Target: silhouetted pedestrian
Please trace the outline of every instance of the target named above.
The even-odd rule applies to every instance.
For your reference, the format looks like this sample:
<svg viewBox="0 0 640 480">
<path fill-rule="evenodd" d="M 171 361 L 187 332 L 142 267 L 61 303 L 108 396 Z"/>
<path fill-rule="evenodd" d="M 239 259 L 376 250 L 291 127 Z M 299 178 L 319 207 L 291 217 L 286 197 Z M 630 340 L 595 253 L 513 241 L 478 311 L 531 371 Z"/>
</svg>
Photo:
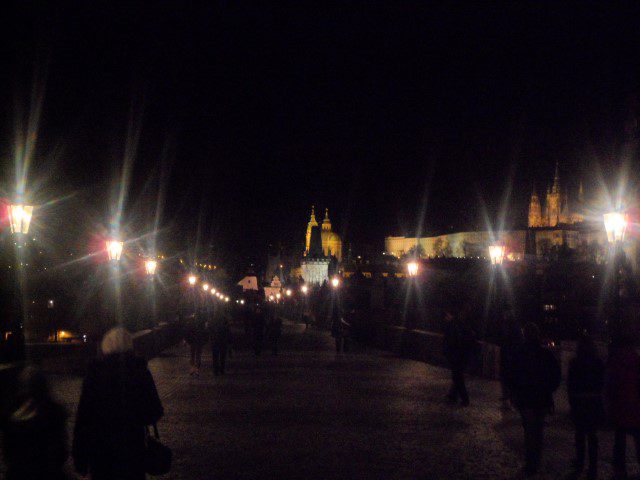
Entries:
<svg viewBox="0 0 640 480">
<path fill-rule="evenodd" d="M 350 326 L 344 319 L 340 313 L 339 308 L 333 308 L 332 315 L 331 334 L 334 338 L 336 347 L 336 353 L 343 353 L 346 347 L 345 345 L 348 334 L 348 330 Z"/>
<path fill-rule="evenodd" d="M 632 337 L 622 337 L 614 340 L 611 345 L 606 374 L 606 396 L 609 415 L 615 431 L 613 455 L 613 465 L 615 478 L 627 478 L 626 465 L 626 438 L 628 434 L 633 437 L 638 461 L 640 461 L 640 357 L 635 349 L 635 343 Z"/>
<path fill-rule="evenodd" d="M 224 375 L 226 366 L 226 358 L 228 353 L 230 340 L 230 330 L 228 320 L 224 314 L 219 314 L 213 319 L 211 328 L 210 329 L 210 334 L 213 362 L 214 375 Z"/>
<path fill-rule="evenodd" d="M 258 304 L 255 308 L 253 312 L 252 319 L 252 325 L 253 347 L 255 356 L 260 356 L 261 354 L 264 341 L 266 318 L 266 313 L 265 309 L 263 305 Z"/>
<path fill-rule="evenodd" d="M 206 319 L 203 311 L 198 311 L 186 319 L 184 334 L 184 338 L 190 348 L 190 375 L 195 376 L 199 376 L 203 348 L 207 341 L 208 337 L 206 326 Z"/>
<path fill-rule="evenodd" d="M 66 413 L 63 407 L 51 398 L 46 379 L 42 373 L 34 367 L 25 367 L 18 377 L 17 393 L 14 399 L 13 406 L 2 419 L 0 427 L 2 434 L 4 458 L 7 467 L 6 476 L 7 480 L 59 480 L 67 478 L 64 472 L 64 465 L 68 456 L 66 426 Z"/>
<path fill-rule="evenodd" d="M 91 474 L 91 480 L 139 480 L 145 478 L 145 462 L 146 426 L 155 424 L 164 413 L 153 378 L 144 359 L 134 356 L 132 337 L 123 327 L 116 327 L 106 334 L 101 343 L 102 356 L 91 364 L 83 384 L 77 413 L 72 453 L 76 469 L 81 475 Z"/>
<path fill-rule="evenodd" d="M 508 313 L 503 316 L 503 322 L 501 326 L 500 357 L 501 409 L 506 410 L 510 410 L 512 401 L 512 393 L 507 383 L 507 379 L 510 374 L 510 370 L 513 364 L 513 360 L 522 343 L 522 332 L 511 313 Z"/>
<path fill-rule="evenodd" d="M 527 323 L 523 329 L 523 344 L 513 359 L 513 367 L 509 373 L 507 380 L 507 384 L 512 393 L 514 402 L 521 415 L 524 433 L 525 453 L 525 463 L 524 472 L 526 476 L 531 476 L 536 474 L 539 468 L 543 446 L 543 434 L 545 417 L 553 407 L 553 392 L 558 388 L 561 379 L 560 366 L 552 352 L 541 347 L 540 330 L 534 323 Z"/>
<path fill-rule="evenodd" d="M 272 315 L 269 319 L 267 326 L 267 336 L 273 355 L 278 355 L 278 346 L 279 342 L 282 332 L 282 319 L 276 315 Z"/>
<path fill-rule="evenodd" d="M 589 463 L 588 468 L 588 476 L 590 480 L 597 478 L 598 451 L 598 439 L 597 432 L 604 420 L 603 392 L 604 384 L 604 364 L 598 355 L 597 349 L 591 338 L 585 335 L 578 341 L 576 356 L 570 363 L 567 380 L 567 388 L 569 401 L 571 409 L 571 417 L 575 427 L 575 438 L 576 458 L 574 462 L 574 473 L 576 477 L 584 470 L 585 454 L 587 442 Z"/>
<path fill-rule="evenodd" d="M 445 326 L 443 340 L 443 352 L 449 364 L 451 370 L 452 384 L 447 397 L 448 402 L 456 403 L 459 397 L 463 406 L 469 406 L 469 398 L 464 377 L 466 368 L 475 348 L 476 343 L 474 334 L 467 321 L 459 316 L 455 316 L 450 312 L 446 312 L 445 317 Z"/>
</svg>

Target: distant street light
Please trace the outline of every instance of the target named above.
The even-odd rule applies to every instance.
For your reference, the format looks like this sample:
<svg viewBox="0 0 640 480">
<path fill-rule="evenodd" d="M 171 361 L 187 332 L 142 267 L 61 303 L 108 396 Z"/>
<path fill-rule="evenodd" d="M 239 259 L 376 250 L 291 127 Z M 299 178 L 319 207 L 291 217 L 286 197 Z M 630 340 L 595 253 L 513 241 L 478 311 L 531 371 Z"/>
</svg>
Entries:
<svg viewBox="0 0 640 480">
<path fill-rule="evenodd" d="M 413 277 L 417 276 L 419 269 L 419 265 L 417 262 L 413 261 L 407 264 L 407 270 L 409 277 Z"/>
<path fill-rule="evenodd" d="M 213 287 L 211 287 L 211 293 L 214 294 L 215 294 L 217 290 Z"/>
<path fill-rule="evenodd" d="M 286 293 L 286 296 L 291 297 L 292 293 L 292 290 L 291 289 L 287 289 L 285 293 Z"/>
<path fill-rule="evenodd" d="M 190 275 L 188 278 L 188 283 L 192 286 L 194 286 L 195 285 L 197 281 L 197 277 L 194 275 Z"/>
<path fill-rule="evenodd" d="M 280 293 L 276 293 L 276 299 L 279 300 L 281 299 L 281 295 Z"/>
<path fill-rule="evenodd" d="M 603 215 L 605 228 L 607 235 L 608 242 L 615 245 L 616 244 L 623 241 L 626 231 L 628 223 L 626 214 L 618 212 L 611 212 Z"/>
<path fill-rule="evenodd" d="M 17 203 L 9 205 L 9 216 L 11 232 L 15 234 L 17 233 L 28 234 L 30 224 L 32 217 L 34 207 Z"/>
<path fill-rule="evenodd" d="M 155 274 L 157 267 L 157 261 L 149 259 L 144 262 L 145 270 L 147 275 L 152 276 Z"/>
<path fill-rule="evenodd" d="M 202 286 L 202 287 L 204 291 L 208 291 L 209 289 L 209 285 L 208 283 L 204 283 Z"/>
<path fill-rule="evenodd" d="M 302 285 L 301 290 L 301 292 L 305 295 L 307 295 L 308 291 L 308 286 L 306 285 Z"/>
<path fill-rule="evenodd" d="M 106 241 L 106 246 L 108 257 L 110 261 L 119 261 L 121 257 L 123 249 L 123 242 L 115 239 L 111 239 Z"/>
<path fill-rule="evenodd" d="M 336 276 L 334 276 L 331 280 L 331 284 L 334 289 L 337 289 L 340 285 L 340 279 Z"/>
<path fill-rule="evenodd" d="M 492 265 L 500 265 L 503 263 L 506 247 L 500 244 L 489 245 L 489 255 Z"/>
</svg>

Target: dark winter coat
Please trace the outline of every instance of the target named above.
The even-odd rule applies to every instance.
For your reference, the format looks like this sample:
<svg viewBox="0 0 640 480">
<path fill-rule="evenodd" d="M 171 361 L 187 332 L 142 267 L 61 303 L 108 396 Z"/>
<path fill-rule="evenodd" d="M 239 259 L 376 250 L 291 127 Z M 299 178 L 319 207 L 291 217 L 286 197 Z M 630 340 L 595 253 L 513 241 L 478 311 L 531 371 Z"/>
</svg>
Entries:
<svg viewBox="0 0 640 480">
<path fill-rule="evenodd" d="M 91 472 L 93 480 L 144 479 L 145 425 L 155 424 L 162 417 L 163 411 L 153 379 L 144 360 L 136 357 L 131 353 L 120 355 L 110 355 L 92 363 L 83 384 L 76 420 L 72 453 L 77 471 L 82 474 Z"/>
<path fill-rule="evenodd" d="M 66 413 L 63 407 L 49 400 L 44 402 L 38 402 L 26 401 L 20 405 L 2 421 L 2 432 L 4 459 L 7 467 L 6 480 L 58 480 L 66 478 L 63 469 L 68 456 L 66 428 Z"/>
<path fill-rule="evenodd" d="M 206 326 L 206 321 L 203 313 L 198 313 L 186 319 L 184 327 L 184 338 L 189 345 L 203 345 L 207 342 L 208 336 Z"/>
<path fill-rule="evenodd" d="M 632 346 L 619 348 L 611 352 L 607 367 L 606 378 L 607 386 L 606 390 L 609 413 L 611 420 L 615 427 L 634 429 L 640 428 L 640 357 Z"/>
<path fill-rule="evenodd" d="M 475 336 L 471 328 L 463 322 L 458 320 L 452 320 L 446 326 L 443 338 L 443 352 L 451 368 L 464 368 L 468 363 L 472 357 L 477 347 Z"/>
<path fill-rule="evenodd" d="M 600 427 L 604 421 L 603 393 L 604 385 L 604 364 L 597 356 L 575 357 L 570 363 L 567 380 L 567 389 L 572 419 L 577 428 L 592 429 Z"/>
<path fill-rule="evenodd" d="M 515 405 L 520 409 L 550 409 L 553 405 L 553 393 L 559 386 L 561 379 L 561 373 L 559 364 L 552 352 L 543 348 L 537 344 L 525 342 L 513 357 L 513 364 L 506 379 L 506 385 L 511 389 Z"/>
</svg>

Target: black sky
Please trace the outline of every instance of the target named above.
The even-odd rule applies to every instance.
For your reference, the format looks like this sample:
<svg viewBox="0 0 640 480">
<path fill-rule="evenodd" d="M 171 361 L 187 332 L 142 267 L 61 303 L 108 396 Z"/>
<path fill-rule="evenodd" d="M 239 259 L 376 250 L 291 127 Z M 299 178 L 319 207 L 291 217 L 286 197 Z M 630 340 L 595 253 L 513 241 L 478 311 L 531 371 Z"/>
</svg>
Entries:
<svg viewBox="0 0 640 480">
<path fill-rule="evenodd" d="M 35 71 L 46 72 L 46 89 L 39 131 L 39 162 L 56 152 L 57 182 L 83 194 L 99 192 L 110 184 L 120 165 L 131 111 L 141 134 L 129 195 L 129 210 L 153 204 L 160 170 L 169 171 L 165 222 L 193 232 L 200 221 L 203 240 L 228 255 L 264 250 L 268 243 L 301 243 L 310 205 L 330 208 L 336 226 L 355 247 L 382 243 L 384 235 L 415 232 L 422 207 L 426 205 L 423 228 L 428 231 L 482 226 L 482 202 L 493 219 L 512 173 L 513 187 L 508 218 L 512 224 L 522 223 L 533 180 L 543 190 L 557 160 L 570 188 L 575 189 L 580 178 L 594 187 L 594 161 L 611 173 L 634 133 L 632 120 L 638 115 L 639 4 L 539 2 L 511 4 L 407 2 L 317 3 L 169 2 L 116 5 L 106 2 L 82 2 L 64 6 L 35 1 L 8 14 L 5 44 L 10 47 L 1 67 L 5 118 L 3 154 L 11 150 L 16 103 L 27 105 Z"/>
</svg>

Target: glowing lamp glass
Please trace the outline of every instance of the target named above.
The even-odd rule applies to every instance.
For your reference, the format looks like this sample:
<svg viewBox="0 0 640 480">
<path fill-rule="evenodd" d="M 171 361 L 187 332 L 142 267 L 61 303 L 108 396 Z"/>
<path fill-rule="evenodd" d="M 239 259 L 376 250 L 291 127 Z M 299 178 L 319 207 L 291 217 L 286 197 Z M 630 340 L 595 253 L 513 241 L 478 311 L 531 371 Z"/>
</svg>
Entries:
<svg viewBox="0 0 640 480">
<path fill-rule="evenodd" d="M 490 245 L 489 248 L 489 255 L 492 265 L 501 265 L 503 262 L 506 249 L 504 245 Z"/>
<path fill-rule="evenodd" d="M 407 265 L 407 269 L 408 275 L 412 277 L 417 276 L 419 268 L 419 266 L 417 262 L 409 262 Z"/>
<path fill-rule="evenodd" d="M 337 277 L 333 277 L 331 280 L 331 284 L 333 288 L 338 288 L 340 284 L 340 279 Z"/>
<path fill-rule="evenodd" d="M 202 287 L 204 291 L 208 291 L 209 289 L 209 285 L 208 283 L 204 283 L 202 286 Z"/>
<path fill-rule="evenodd" d="M 29 229 L 34 207 L 21 204 L 11 204 L 9 207 L 9 216 L 11 232 L 15 234 L 18 233 L 27 234 Z"/>
<path fill-rule="evenodd" d="M 292 295 L 292 291 L 291 289 L 287 289 L 285 293 L 286 293 L 286 295 L 290 297 Z"/>
<path fill-rule="evenodd" d="M 154 275 L 156 271 L 157 267 L 157 261 L 153 260 L 146 260 L 144 266 L 145 264 L 145 270 L 147 275 Z"/>
<path fill-rule="evenodd" d="M 603 215 L 604 219 L 605 229 L 607 234 L 607 238 L 610 243 L 623 242 L 628 223 L 626 215 L 619 212 L 612 212 Z"/>
<path fill-rule="evenodd" d="M 301 292 L 306 295 L 308 293 L 308 289 L 307 285 L 303 285 L 301 288 Z"/>
<path fill-rule="evenodd" d="M 195 275 L 190 275 L 188 278 L 188 283 L 192 286 L 194 286 L 196 283 L 197 279 Z"/>
<path fill-rule="evenodd" d="M 106 247 L 107 253 L 109 260 L 114 261 L 119 261 L 121 257 L 123 249 L 123 242 L 118 240 L 113 239 L 106 241 Z"/>
</svg>

